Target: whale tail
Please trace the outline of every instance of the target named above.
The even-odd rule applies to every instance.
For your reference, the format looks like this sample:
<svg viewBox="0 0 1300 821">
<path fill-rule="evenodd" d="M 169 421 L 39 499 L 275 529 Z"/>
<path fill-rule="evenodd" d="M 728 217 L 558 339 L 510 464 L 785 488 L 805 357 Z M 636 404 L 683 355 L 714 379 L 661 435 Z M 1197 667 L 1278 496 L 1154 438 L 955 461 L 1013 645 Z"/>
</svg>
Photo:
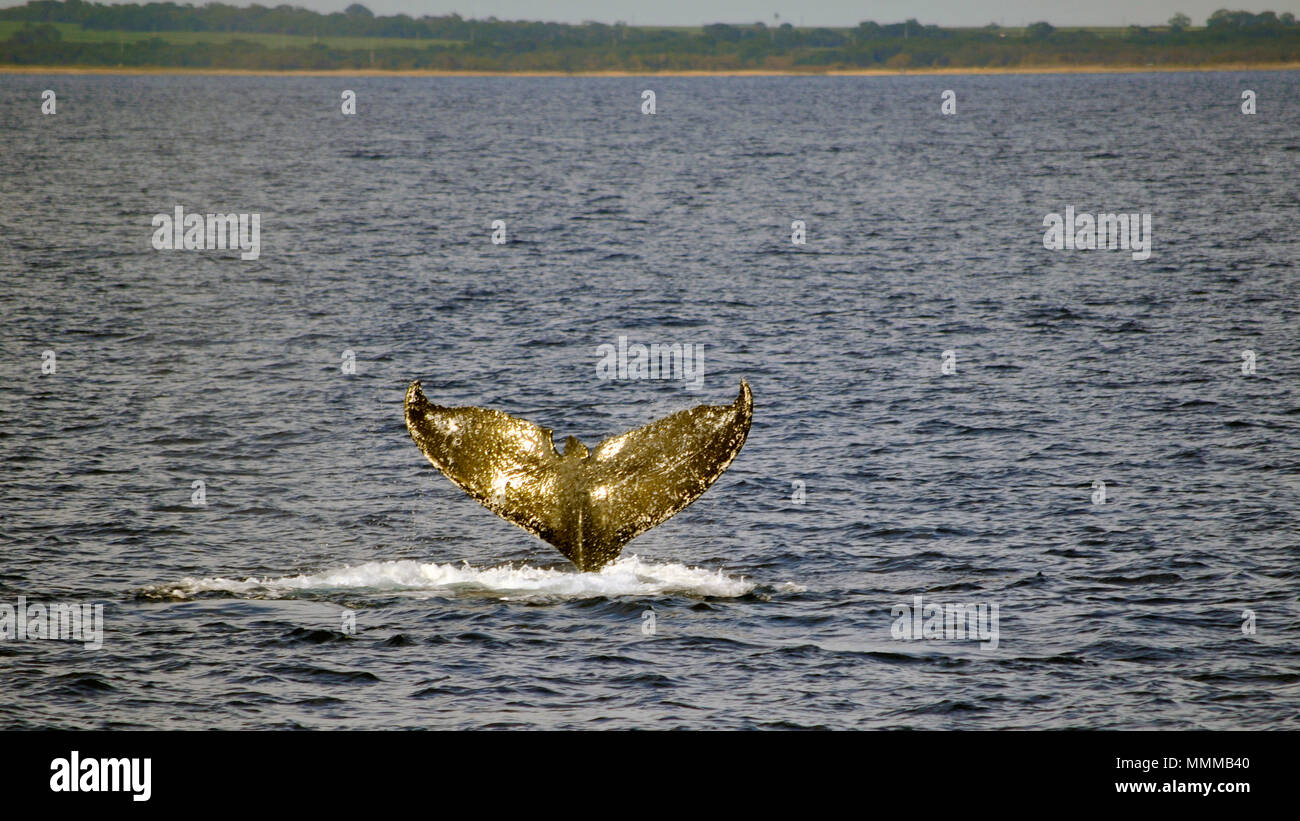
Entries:
<svg viewBox="0 0 1300 821">
<path fill-rule="evenodd" d="M 404 403 L 407 430 L 428 460 L 461 489 L 501 517 L 549 542 L 582 571 L 594 571 L 615 560 L 629 540 L 668 519 L 690 504 L 721 476 L 745 443 L 752 419 L 752 393 L 744 380 L 732 405 L 699 405 L 606 440 L 590 451 L 573 436 L 567 438 L 562 456 L 555 448 L 551 430 L 493 409 L 441 406 L 428 402 L 417 379 L 409 386 Z"/>
</svg>

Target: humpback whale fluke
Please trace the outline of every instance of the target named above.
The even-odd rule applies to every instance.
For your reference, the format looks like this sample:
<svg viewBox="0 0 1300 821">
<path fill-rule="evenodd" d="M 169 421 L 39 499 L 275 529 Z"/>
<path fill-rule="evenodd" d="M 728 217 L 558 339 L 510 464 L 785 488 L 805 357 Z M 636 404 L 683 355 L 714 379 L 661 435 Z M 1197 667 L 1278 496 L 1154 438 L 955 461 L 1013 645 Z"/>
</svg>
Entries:
<svg viewBox="0 0 1300 821">
<path fill-rule="evenodd" d="M 407 430 L 429 461 L 469 495 L 501 517 L 551 543 L 582 571 L 595 571 L 614 560 L 628 541 L 682 511 L 720 477 L 744 445 L 752 420 L 752 393 L 744 380 L 732 405 L 699 405 L 608 439 L 590 451 L 574 436 L 566 437 L 563 456 L 554 447 L 551 430 L 491 408 L 438 406 L 426 400 L 418 380 L 410 384 L 404 401 Z"/>
</svg>

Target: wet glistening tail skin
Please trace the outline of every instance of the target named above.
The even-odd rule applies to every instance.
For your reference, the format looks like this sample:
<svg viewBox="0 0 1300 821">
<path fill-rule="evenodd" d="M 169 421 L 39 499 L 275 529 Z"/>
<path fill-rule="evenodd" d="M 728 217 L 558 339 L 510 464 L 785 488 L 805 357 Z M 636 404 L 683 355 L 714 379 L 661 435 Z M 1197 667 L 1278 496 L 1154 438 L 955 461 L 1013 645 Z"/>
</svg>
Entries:
<svg viewBox="0 0 1300 821">
<path fill-rule="evenodd" d="M 616 559 L 626 542 L 683 510 L 720 477 L 744 446 L 752 419 L 752 392 L 743 379 L 736 399 L 731 405 L 698 405 L 608 439 L 591 451 L 574 436 L 566 437 L 563 455 L 555 449 L 551 430 L 494 409 L 438 406 L 427 400 L 417 379 L 407 389 L 404 407 L 407 428 L 415 443 L 434 466 L 473 498 L 503 518 L 549 542 L 582 571 L 595 571 Z"/>
</svg>

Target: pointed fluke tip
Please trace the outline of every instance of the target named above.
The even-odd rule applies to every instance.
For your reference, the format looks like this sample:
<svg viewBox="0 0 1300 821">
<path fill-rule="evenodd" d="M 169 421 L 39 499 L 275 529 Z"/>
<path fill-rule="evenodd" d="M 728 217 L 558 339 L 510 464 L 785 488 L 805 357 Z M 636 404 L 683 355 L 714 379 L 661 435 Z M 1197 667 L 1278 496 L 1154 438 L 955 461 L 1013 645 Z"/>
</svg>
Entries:
<svg viewBox="0 0 1300 821">
<path fill-rule="evenodd" d="M 422 389 L 421 381 L 417 379 L 410 383 L 405 396 L 404 404 L 408 406 L 419 400 L 424 400 Z"/>
<path fill-rule="evenodd" d="M 740 390 L 735 404 L 744 406 L 752 404 L 752 392 L 748 383 L 743 377 L 740 386 Z"/>
</svg>

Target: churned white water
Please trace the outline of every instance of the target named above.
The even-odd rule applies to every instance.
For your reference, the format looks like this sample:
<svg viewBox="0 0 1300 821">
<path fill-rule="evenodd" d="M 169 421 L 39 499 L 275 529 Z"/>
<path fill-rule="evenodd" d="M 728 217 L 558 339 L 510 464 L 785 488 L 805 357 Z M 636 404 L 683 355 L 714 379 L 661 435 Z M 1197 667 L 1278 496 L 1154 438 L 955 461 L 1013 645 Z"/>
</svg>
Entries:
<svg viewBox="0 0 1300 821">
<path fill-rule="evenodd" d="M 206 592 L 225 592 L 240 596 L 275 598 L 303 591 L 361 590 L 374 591 L 403 591 L 460 594 L 494 594 L 509 597 L 539 597 L 578 598 L 657 595 L 673 593 L 706 597 L 740 597 L 754 589 L 754 583 L 742 577 L 733 577 L 724 572 L 680 564 L 646 562 L 633 555 L 626 555 L 599 571 L 590 573 L 525 566 L 504 565 L 476 568 L 467 562 L 460 564 L 423 563 L 415 560 L 381 561 L 345 566 L 316 573 L 277 577 L 233 579 L 221 577 L 189 578 L 149 589 L 152 594 L 183 598 Z"/>
</svg>

